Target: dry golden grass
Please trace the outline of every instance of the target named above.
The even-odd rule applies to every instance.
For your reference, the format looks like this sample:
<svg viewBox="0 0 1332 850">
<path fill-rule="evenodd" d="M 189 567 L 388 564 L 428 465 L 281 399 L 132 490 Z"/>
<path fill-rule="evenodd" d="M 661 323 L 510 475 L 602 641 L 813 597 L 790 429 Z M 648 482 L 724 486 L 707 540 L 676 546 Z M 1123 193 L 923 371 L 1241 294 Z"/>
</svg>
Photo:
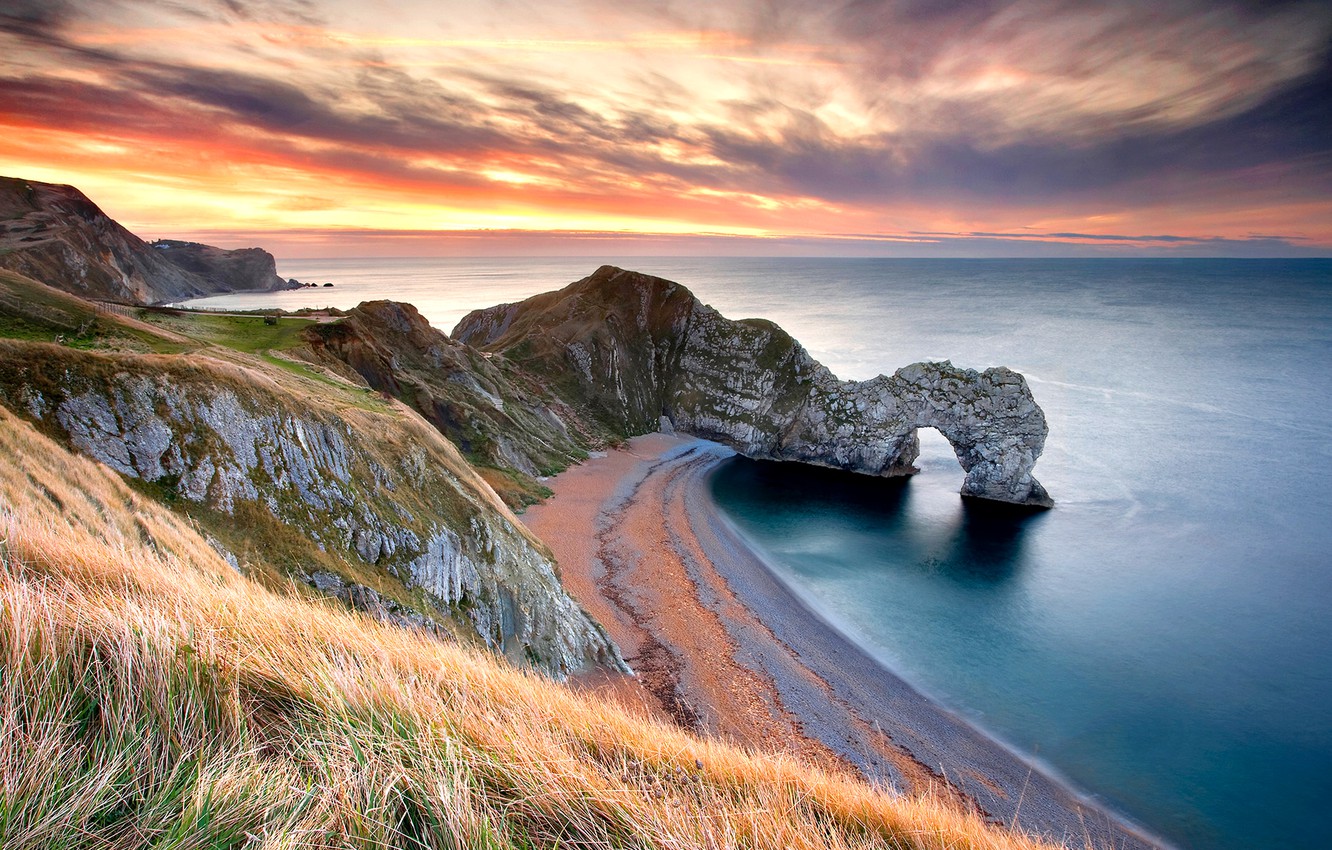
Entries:
<svg viewBox="0 0 1332 850">
<path fill-rule="evenodd" d="M 330 606 L 267 591 L 231 570 L 186 521 L 131 491 L 106 468 L 70 454 L 0 407 L 0 806 L 0 844 L 7 848 L 87 847 L 315 847 L 1033 848 L 1038 844 L 991 828 L 930 799 L 902 799 L 781 757 L 755 754 L 642 719 L 480 654 L 377 623 Z"/>
</svg>

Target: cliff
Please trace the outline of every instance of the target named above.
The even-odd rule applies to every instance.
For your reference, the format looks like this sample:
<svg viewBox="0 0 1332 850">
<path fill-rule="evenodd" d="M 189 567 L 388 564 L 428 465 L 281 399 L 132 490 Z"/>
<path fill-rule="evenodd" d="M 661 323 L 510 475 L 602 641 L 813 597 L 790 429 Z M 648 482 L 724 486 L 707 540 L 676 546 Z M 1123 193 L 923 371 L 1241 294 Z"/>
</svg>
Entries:
<svg viewBox="0 0 1332 850">
<path fill-rule="evenodd" d="M 548 549 L 529 534 L 449 442 L 414 413 L 355 386 L 268 353 L 254 355 L 190 337 L 195 321 L 215 340 L 218 322 L 253 323 L 255 332 L 269 327 L 259 318 L 165 315 L 173 330 L 159 332 L 156 325 L 102 313 L 96 320 L 105 327 L 86 351 L 29 339 L 0 340 L 0 403 L 60 442 L 107 465 L 154 498 L 187 515 L 208 532 L 238 569 L 279 586 L 293 578 L 384 619 L 490 647 L 514 660 L 562 675 L 597 664 L 623 670 L 623 662 L 605 634 L 564 591 Z M 0 279 L 0 304 L 38 329 L 43 321 L 60 323 L 78 300 L 66 295 L 43 299 L 43 286 L 10 276 Z M 131 344 L 170 354 L 113 352 Z M 309 322 L 283 319 L 298 328 Z"/>
<path fill-rule="evenodd" d="M 0 266 L 85 298 L 133 303 L 151 304 L 237 290 L 275 290 L 291 286 L 277 277 L 272 256 L 258 248 L 231 251 L 183 242 L 156 243 L 164 248 L 151 247 L 108 216 L 75 187 L 0 177 Z"/>
<path fill-rule="evenodd" d="M 277 275 L 274 256 L 259 247 L 229 250 L 187 241 L 162 239 L 150 243 L 149 247 L 171 263 L 199 277 L 220 292 L 261 290 L 267 292 L 295 287 Z"/>
<path fill-rule="evenodd" d="M 759 319 L 728 320 L 677 283 L 604 265 L 593 274 L 558 291 L 470 313 L 453 332 L 454 340 L 506 360 L 547 387 L 581 417 L 623 436 L 655 430 L 664 419 L 680 431 L 721 442 L 750 457 L 803 462 L 879 476 L 910 474 L 919 451 L 917 428 L 935 427 L 949 440 L 966 475 L 961 491 L 964 496 L 1045 508 L 1053 502 L 1031 473 L 1049 429 L 1022 375 L 1001 366 L 978 372 L 943 363 L 917 363 L 867 381 L 840 381 L 775 324 Z"/>
<path fill-rule="evenodd" d="M 534 479 L 557 472 L 587 456 L 586 449 L 601 442 L 598 435 L 587 432 L 587 425 L 568 407 L 504 358 L 494 358 L 469 346 L 457 343 L 428 323 L 412 305 L 381 301 L 362 303 L 339 322 L 311 325 L 303 334 L 309 360 L 347 375 L 410 405 L 452 441 L 511 505 L 530 504 L 546 493 Z"/>
<path fill-rule="evenodd" d="M 104 465 L 79 457 L 0 407 L 0 692 L 0 760 L 5 766 L 0 845 L 6 848 L 286 847 L 471 848 L 526 850 L 536 847 L 796 850 L 909 847 L 919 850 L 1038 850 L 1052 847 L 998 829 L 937 799 L 902 796 L 846 775 L 696 736 L 412 630 L 389 627 L 237 574 L 189 521 L 134 489 Z"/>
</svg>

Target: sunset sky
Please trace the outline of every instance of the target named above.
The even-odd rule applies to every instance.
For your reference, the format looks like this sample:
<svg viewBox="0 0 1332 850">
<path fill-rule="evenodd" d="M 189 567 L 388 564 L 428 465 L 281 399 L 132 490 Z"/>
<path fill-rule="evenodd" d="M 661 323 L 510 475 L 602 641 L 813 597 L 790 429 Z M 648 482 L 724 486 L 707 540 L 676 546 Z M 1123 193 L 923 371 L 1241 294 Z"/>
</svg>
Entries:
<svg viewBox="0 0 1332 850">
<path fill-rule="evenodd" d="M 921 0 L 633 2 L 629 0 L 544 0 L 537 2 L 290 0 L 3 0 L 0 11 L 0 175 L 75 184 L 140 236 L 190 238 L 230 247 L 260 243 L 281 256 L 691 253 L 922 256 L 1332 256 L 1332 3 L 1246 0 L 1115 2 Z"/>
</svg>

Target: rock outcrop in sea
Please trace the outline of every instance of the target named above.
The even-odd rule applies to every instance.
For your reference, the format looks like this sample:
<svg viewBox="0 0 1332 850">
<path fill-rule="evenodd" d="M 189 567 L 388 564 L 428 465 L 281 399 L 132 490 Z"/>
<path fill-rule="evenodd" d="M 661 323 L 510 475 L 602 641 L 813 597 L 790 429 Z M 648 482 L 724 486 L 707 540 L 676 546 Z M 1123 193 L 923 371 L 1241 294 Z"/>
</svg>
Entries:
<svg viewBox="0 0 1332 850">
<path fill-rule="evenodd" d="M 231 291 L 288 289 L 300 286 L 278 278 L 272 254 L 257 248 L 230 251 L 194 243 L 171 242 L 149 245 L 106 215 L 96 204 L 72 186 L 0 177 L 0 266 L 85 298 L 141 304 L 154 304 Z"/>
<path fill-rule="evenodd" d="M 627 436 L 656 430 L 664 419 L 679 431 L 722 442 L 748 457 L 809 463 L 878 476 L 910 474 L 919 452 L 918 428 L 935 427 L 949 440 L 966 474 L 963 496 L 1047 508 L 1053 501 L 1031 473 L 1048 433 L 1045 417 L 1021 375 L 1002 366 L 978 372 L 947 363 L 917 363 L 867 381 L 840 381 L 777 325 L 763 319 L 729 320 L 674 282 L 605 265 L 590 276 L 558 291 L 470 313 L 454 330 L 452 339 L 515 365 L 582 419 L 584 434 L 599 426 L 606 434 Z"/>
</svg>

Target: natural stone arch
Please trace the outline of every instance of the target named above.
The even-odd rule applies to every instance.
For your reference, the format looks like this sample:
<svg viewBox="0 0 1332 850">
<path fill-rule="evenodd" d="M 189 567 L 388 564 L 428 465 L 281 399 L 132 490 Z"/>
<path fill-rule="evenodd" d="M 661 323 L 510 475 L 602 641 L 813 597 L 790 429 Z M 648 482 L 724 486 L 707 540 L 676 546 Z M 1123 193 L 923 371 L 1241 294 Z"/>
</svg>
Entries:
<svg viewBox="0 0 1332 850">
<path fill-rule="evenodd" d="M 803 462 L 881 476 L 912 474 L 919 449 L 916 428 L 935 427 L 950 441 L 966 474 L 962 495 L 1026 505 L 1049 506 L 1052 501 L 1030 472 L 1045 445 L 1046 421 L 1021 375 L 1004 367 L 978 371 L 957 368 L 948 362 L 914 364 L 867 381 L 841 381 L 776 324 L 760 319 L 729 320 L 674 282 L 605 265 L 594 274 L 559 291 L 469 314 L 454 331 L 457 340 L 503 356 L 558 388 L 563 402 L 612 434 L 634 434 L 656 429 L 664 418 L 678 431 L 722 442 L 749 457 Z"/>
<path fill-rule="evenodd" d="M 677 429 L 726 443 L 748 457 L 805 462 L 879 476 L 914 475 L 919 454 L 918 428 L 933 427 L 949 441 L 965 474 L 961 495 L 1037 507 L 1049 507 L 1054 503 L 1031 473 L 1048 434 L 1047 422 L 1021 374 L 1002 366 L 979 371 L 958 368 L 948 361 L 916 363 L 866 381 L 840 381 L 777 327 L 727 322 L 710 311 L 698 318 L 677 379 L 670 418 Z M 723 369 L 714 365 L 717 350 L 728 352 Z"/>
<path fill-rule="evenodd" d="M 912 464 L 920 452 L 916 429 L 933 426 L 950 444 L 966 476 L 961 489 L 961 495 L 1015 503 L 1049 507 L 1053 502 L 1031 472 L 1043 449 L 1048 427 L 1042 410 L 1035 402 L 1022 375 L 1002 366 L 981 371 L 960 369 L 945 361 L 938 363 L 916 363 L 894 373 L 905 421 L 912 426 L 907 441 L 915 452 L 905 461 Z"/>
</svg>

